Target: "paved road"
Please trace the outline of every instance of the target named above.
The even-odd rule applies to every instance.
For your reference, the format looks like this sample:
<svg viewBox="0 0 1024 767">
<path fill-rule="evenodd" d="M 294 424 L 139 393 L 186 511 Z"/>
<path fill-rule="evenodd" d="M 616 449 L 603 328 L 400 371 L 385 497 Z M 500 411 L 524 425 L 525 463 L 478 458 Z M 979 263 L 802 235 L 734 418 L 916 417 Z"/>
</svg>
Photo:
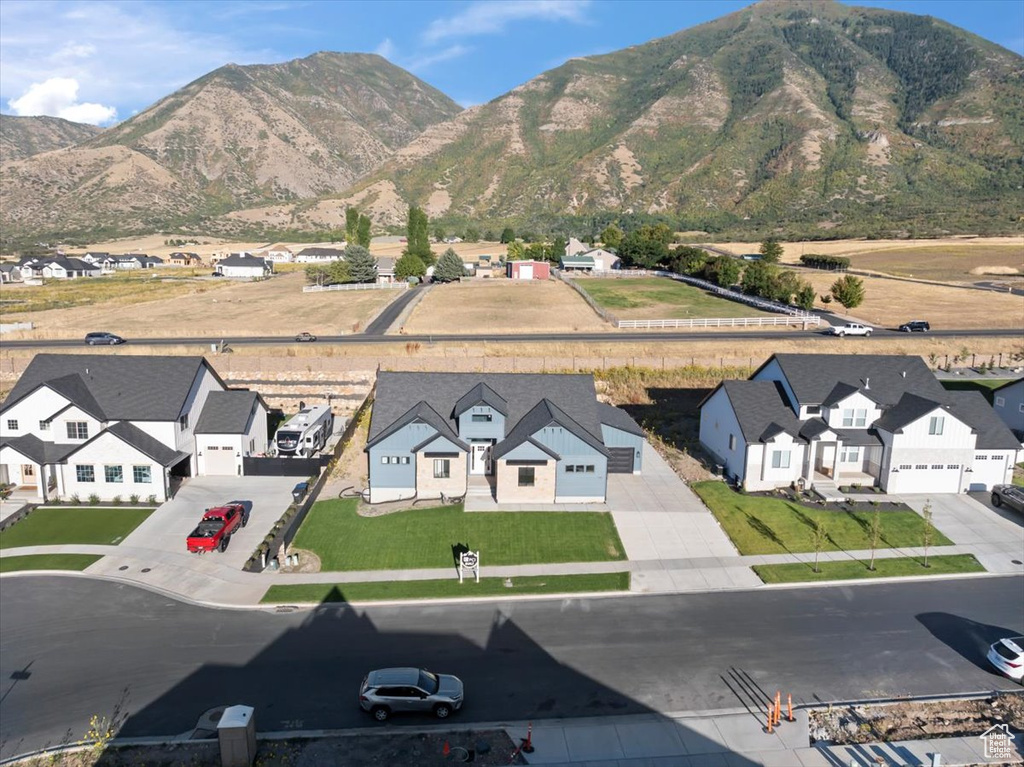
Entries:
<svg viewBox="0 0 1024 767">
<path fill-rule="evenodd" d="M 660 597 L 550 600 L 466 605 L 400 606 L 355 610 L 339 606 L 282 614 L 212 610 L 186 605 L 126 586 L 83 579 L 48 577 L 0 578 L 3 620 L 0 632 L 0 757 L 57 742 L 68 729 L 81 735 L 91 715 L 109 715 L 123 691 L 127 691 L 125 736 L 189 731 L 203 711 L 220 704 L 243 702 L 256 706 L 260 730 L 377 726 L 356 709 L 356 687 L 368 668 L 417 663 L 462 675 L 467 684 L 467 708 L 458 716 L 463 722 L 523 720 L 738 707 L 755 686 L 792 693 L 796 702 L 1015 687 L 987 670 L 982 653 L 996 637 L 1024 631 L 1024 578 L 996 578 Z"/>
<path fill-rule="evenodd" d="M 418 291 L 424 289 L 423 284 L 416 287 L 408 289 L 401 295 L 394 300 L 369 324 L 362 334 L 368 336 L 383 336 L 397 319 L 406 306 L 419 295 Z"/>
<path fill-rule="evenodd" d="M 441 342 L 537 343 L 596 342 L 633 344 L 646 341 L 718 342 L 724 340 L 791 340 L 795 338 L 833 338 L 824 334 L 824 329 L 804 331 L 696 331 L 686 332 L 638 331 L 594 333 L 484 334 L 468 335 L 462 334 L 408 335 L 395 336 L 359 334 L 338 336 L 318 336 L 318 343 L 347 344 L 410 342 L 428 343 Z M 295 345 L 294 335 L 281 336 L 157 338 L 130 338 L 130 344 L 161 346 L 177 346 L 193 344 L 204 346 L 225 341 L 229 345 Z M 1019 338 L 1021 329 L 993 329 L 933 330 L 927 335 L 935 337 L 1004 337 Z M 82 347 L 82 341 L 78 339 L 3 341 L 4 348 L 57 348 Z M 877 329 L 872 338 L 906 342 L 907 335 L 893 330 Z M 92 353 L 100 353 L 105 347 L 91 347 Z M 830 323 L 843 323 L 833 318 Z M 849 339 L 850 343 L 855 343 L 856 339 Z"/>
</svg>

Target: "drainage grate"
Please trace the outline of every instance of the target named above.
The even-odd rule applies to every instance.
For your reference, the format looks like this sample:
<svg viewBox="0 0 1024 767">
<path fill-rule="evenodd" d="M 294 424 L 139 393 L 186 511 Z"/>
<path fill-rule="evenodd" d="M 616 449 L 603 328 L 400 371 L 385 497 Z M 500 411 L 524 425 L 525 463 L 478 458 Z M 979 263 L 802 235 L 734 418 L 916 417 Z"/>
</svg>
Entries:
<svg viewBox="0 0 1024 767">
<path fill-rule="evenodd" d="M 147 568 L 142 568 L 141 571 L 143 573 L 147 573 L 151 572 L 151 568 L 145 567 Z"/>
<path fill-rule="evenodd" d="M 1020 560 L 1015 559 L 1010 561 L 1012 562 L 1010 563 L 1017 565 L 1024 565 L 1024 563 Z"/>
<path fill-rule="evenodd" d="M 127 565 L 123 565 L 118 568 L 119 571 L 125 571 L 129 569 Z"/>
</svg>

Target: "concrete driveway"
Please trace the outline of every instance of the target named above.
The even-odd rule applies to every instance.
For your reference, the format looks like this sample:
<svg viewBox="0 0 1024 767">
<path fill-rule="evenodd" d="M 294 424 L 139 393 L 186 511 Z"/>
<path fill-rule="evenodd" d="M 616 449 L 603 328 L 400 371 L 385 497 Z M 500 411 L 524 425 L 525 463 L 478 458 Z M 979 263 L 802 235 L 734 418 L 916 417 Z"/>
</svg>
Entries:
<svg viewBox="0 0 1024 767">
<path fill-rule="evenodd" d="M 194 556 L 213 557 L 220 564 L 241 568 L 257 546 L 292 501 L 291 490 L 301 478 L 291 477 L 218 477 L 194 477 L 185 481 L 174 498 L 161 505 L 150 517 L 123 541 L 123 545 L 182 553 L 186 553 L 185 540 L 200 519 L 204 510 L 231 501 L 250 501 L 252 505 L 247 526 L 233 535 L 227 551 Z"/>
</svg>

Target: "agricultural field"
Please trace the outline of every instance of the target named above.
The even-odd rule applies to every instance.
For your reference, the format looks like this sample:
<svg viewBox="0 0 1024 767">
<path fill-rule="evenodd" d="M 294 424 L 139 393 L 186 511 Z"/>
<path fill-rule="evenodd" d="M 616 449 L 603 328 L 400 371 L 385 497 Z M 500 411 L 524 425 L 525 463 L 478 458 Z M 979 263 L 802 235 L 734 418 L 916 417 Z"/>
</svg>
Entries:
<svg viewBox="0 0 1024 767">
<path fill-rule="evenodd" d="M 691 285 L 664 278 L 653 277 L 649 278 L 599 278 L 578 280 L 578 284 L 601 306 L 620 319 L 679 319 L 747 317 L 769 317 L 778 316 L 741 303 L 723 299 Z"/>
<path fill-rule="evenodd" d="M 435 285 L 417 305 L 403 327 L 403 332 L 412 335 L 436 333 L 441 334 L 525 333 L 569 331 L 592 332 L 610 329 L 575 291 L 561 282 L 536 280 L 518 281 L 495 279 Z"/>
<path fill-rule="evenodd" d="M 15 332 L 4 336 L 13 340 L 81 337 L 88 330 L 110 331 L 126 337 L 211 337 L 239 335 L 288 335 L 303 331 L 326 335 L 359 332 L 397 293 L 388 290 L 303 293 L 304 275 L 292 272 L 259 282 L 237 282 L 227 279 L 164 281 L 147 292 L 148 279 L 140 276 L 108 283 L 108 278 L 80 279 L 54 286 L 72 296 L 77 291 L 97 291 L 93 299 L 70 308 L 53 308 L 27 312 L 3 311 L 3 322 L 34 322 L 36 330 Z M 5 286 L 1 295 L 5 302 L 22 290 L 27 295 L 36 290 L 50 290 L 49 286 L 16 288 Z"/>
</svg>

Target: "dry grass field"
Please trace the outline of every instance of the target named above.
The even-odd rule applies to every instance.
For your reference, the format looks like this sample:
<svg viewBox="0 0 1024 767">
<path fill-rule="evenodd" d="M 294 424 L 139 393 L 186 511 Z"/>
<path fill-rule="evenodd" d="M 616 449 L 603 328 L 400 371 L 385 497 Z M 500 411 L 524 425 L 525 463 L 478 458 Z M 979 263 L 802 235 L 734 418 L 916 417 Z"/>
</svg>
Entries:
<svg viewBox="0 0 1024 767">
<path fill-rule="evenodd" d="M 305 282 L 302 274 L 283 274 L 266 281 L 251 283 L 238 283 L 231 281 L 188 281 L 189 290 L 133 303 L 130 286 L 111 293 L 105 301 L 69 308 L 30 312 L 3 312 L 4 322 L 34 322 L 37 329 L 4 335 L 12 340 L 80 337 L 90 330 L 110 331 L 126 337 L 148 337 L 258 335 L 288 335 L 303 331 L 319 334 L 342 334 L 360 331 L 374 314 L 396 295 L 394 291 L 345 291 L 304 294 L 301 289 Z M 93 284 L 104 280 L 78 280 L 68 287 L 87 287 Z M 9 292 L 6 286 L 2 293 L 6 301 Z"/>
<path fill-rule="evenodd" d="M 1024 297 L 993 292 L 872 277 L 861 277 L 865 286 L 865 299 L 862 305 L 848 312 L 834 302 L 826 307 L 841 314 L 845 313 L 873 325 L 892 328 L 913 319 L 929 320 L 933 329 L 1023 328 L 1024 324 Z M 828 292 L 837 274 L 803 270 L 800 276 L 811 282 L 819 295 L 818 308 L 824 308 L 819 296 Z"/>
<path fill-rule="evenodd" d="M 497 279 L 438 285 L 432 288 L 413 310 L 403 329 L 405 334 L 454 333 L 472 334 L 506 332 L 510 334 L 540 332 L 602 331 L 610 329 L 583 300 L 579 295 L 566 285 L 555 281 L 514 281 Z"/>
</svg>

